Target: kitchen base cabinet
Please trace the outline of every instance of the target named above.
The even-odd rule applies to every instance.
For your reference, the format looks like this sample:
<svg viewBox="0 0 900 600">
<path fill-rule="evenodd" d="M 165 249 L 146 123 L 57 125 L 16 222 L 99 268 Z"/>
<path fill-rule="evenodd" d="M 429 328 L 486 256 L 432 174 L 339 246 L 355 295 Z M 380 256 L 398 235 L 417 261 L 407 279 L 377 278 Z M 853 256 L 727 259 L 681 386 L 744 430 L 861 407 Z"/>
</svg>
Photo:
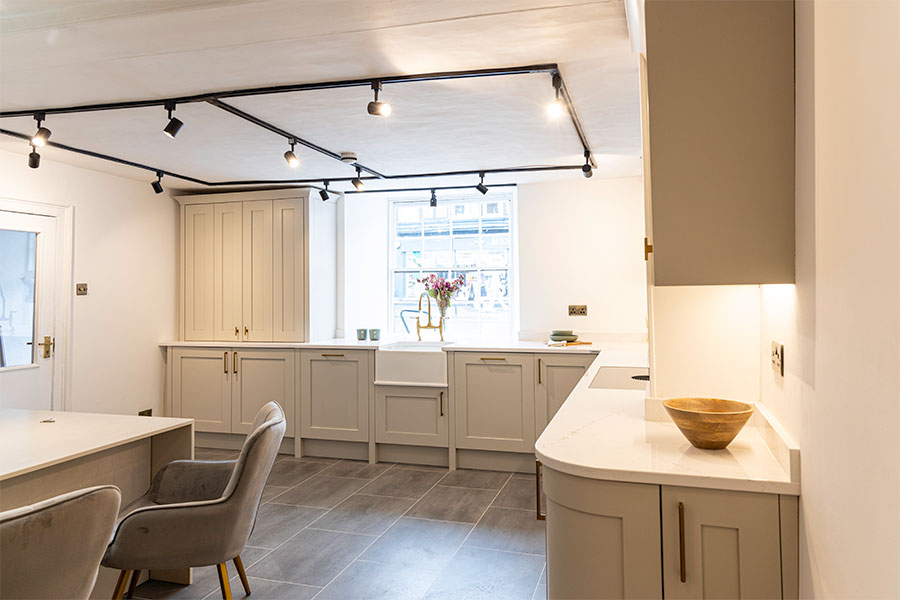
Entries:
<svg viewBox="0 0 900 600">
<path fill-rule="evenodd" d="M 446 449 L 449 444 L 449 432 L 447 410 L 447 391 L 442 388 L 391 386 L 375 386 L 375 439 L 378 443 L 441 447 Z"/>
<path fill-rule="evenodd" d="M 305 438 L 365 442 L 369 441 L 369 364 L 371 352 L 364 350 L 302 350 L 300 354 L 300 435 Z"/>
<path fill-rule="evenodd" d="M 172 360 L 172 416 L 195 419 L 194 430 L 200 432 L 230 433 L 232 421 L 231 394 L 232 381 L 231 364 L 231 352 L 227 349 L 175 348 Z"/>
<path fill-rule="evenodd" d="M 233 433 L 250 433 L 253 421 L 260 408 L 271 400 L 277 402 L 284 410 L 286 422 L 285 437 L 294 437 L 295 373 L 295 352 L 287 350 L 252 349 L 232 352 L 231 429 Z"/>
<path fill-rule="evenodd" d="M 534 356 L 536 377 L 535 390 L 535 434 L 537 439 L 573 390 L 578 382 L 596 358 L 594 354 L 561 355 L 563 354 L 540 354 Z"/>
<path fill-rule="evenodd" d="M 782 597 L 781 551 L 778 495 L 770 494 L 664 486 L 661 493 L 665 598 L 719 598 L 765 599 Z"/>
</svg>

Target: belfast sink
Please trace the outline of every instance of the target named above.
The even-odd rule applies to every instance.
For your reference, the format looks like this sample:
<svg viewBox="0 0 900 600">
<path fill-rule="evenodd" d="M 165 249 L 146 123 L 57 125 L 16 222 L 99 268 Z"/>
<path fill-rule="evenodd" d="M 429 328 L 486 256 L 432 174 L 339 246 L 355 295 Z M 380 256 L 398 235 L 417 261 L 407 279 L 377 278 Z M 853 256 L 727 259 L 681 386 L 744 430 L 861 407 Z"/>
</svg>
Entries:
<svg viewBox="0 0 900 600">
<path fill-rule="evenodd" d="M 618 367 L 610 366 L 600 368 L 594 378 L 589 387 L 596 389 L 629 389 L 644 390 L 647 388 L 649 379 L 649 368 L 643 367 Z"/>
<path fill-rule="evenodd" d="M 442 387 L 447 386 L 447 357 L 443 350 L 451 342 L 431 342 L 401 341 L 380 346 L 375 353 L 375 385 L 386 385 Z"/>
</svg>

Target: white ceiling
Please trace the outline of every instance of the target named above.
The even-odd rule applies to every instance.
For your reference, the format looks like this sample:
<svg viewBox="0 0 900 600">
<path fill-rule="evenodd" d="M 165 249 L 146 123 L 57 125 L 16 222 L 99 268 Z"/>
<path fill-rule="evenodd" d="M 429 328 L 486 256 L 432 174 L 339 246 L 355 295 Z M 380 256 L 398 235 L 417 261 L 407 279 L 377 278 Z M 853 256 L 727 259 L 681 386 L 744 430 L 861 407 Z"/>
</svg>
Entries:
<svg viewBox="0 0 900 600">
<path fill-rule="evenodd" d="M 550 3 L 546 0 L 439 1 L 393 0 L 0 0 L 0 109 L 7 110 L 177 96 L 237 88 L 426 72 L 558 63 L 597 160 L 599 177 L 639 174 L 640 135 L 637 60 L 629 43 L 622 1 Z M 543 109 L 553 94 L 547 73 L 461 80 L 386 85 L 383 96 L 395 109 L 390 119 L 372 117 L 364 111 L 372 91 L 364 87 L 235 98 L 226 101 L 332 151 L 356 151 L 362 163 L 388 174 L 554 164 L 577 164 L 582 161 L 580 145 L 569 120 L 550 121 Z M 162 107 L 50 116 L 53 141 L 114 155 L 208 180 L 348 177 L 352 168 L 299 146 L 301 168 L 289 170 L 280 155 L 287 149 L 286 140 L 209 105 L 179 105 L 176 115 L 186 123 L 175 141 L 161 135 L 167 118 Z M 148 181 L 152 174 L 46 148 L 46 156 Z M 460 184 L 462 178 L 384 182 L 383 187 Z M 26 133 L 34 130 L 32 119 L 0 119 L 0 127 Z M 2 136 L 0 146 L 25 155 L 29 148 L 21 141 Z M 522 182 L 552 175 L 494 176 L 495 181 Z M 166 187 L 192 190 L 195 186 L 169 178 Z M 551 177 L 577 177 L 574 171 Z"/>
</svg>

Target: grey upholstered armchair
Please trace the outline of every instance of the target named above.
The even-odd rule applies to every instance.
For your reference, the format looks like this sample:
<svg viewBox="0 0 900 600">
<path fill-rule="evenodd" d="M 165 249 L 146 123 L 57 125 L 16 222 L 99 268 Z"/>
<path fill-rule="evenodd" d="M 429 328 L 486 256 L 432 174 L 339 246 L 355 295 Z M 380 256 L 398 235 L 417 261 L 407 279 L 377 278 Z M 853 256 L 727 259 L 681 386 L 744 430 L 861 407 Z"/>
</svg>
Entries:
<svg viewBox="0 0 900 600">
<path fill-rule="evenodd" d="M 233 560 L 247 595 L 250 591 L 240 556 L 254 525 L 263 489 L 275 459 L 285 431 L 285 419 L 282 409 L 274 402 L 269 402 L 259 412 L 236 460 L 220 461 L 178 460 L 167 465 L 156 476 L 147 494 L 126 508 L 103 558 L 102 565 L 122 571 L 112 598 L 122 598 L 127 584 L 130 598 L 142 570 L 196 567 L 216 565 L 223 597 L 227 600 L 231 598 L 226 565 L 228 560 Z"/>
<path fill-rule="evenodd" d="M 0 599 L 33 599 L 68 598 L 84 600 L 88 598 L 95 583 L 101 559 L 115 525 L 121 498 L 118 488 L 111 486 L 98 486 L 71 492 L 33 504 L 0 513 Z"/>
</svg>

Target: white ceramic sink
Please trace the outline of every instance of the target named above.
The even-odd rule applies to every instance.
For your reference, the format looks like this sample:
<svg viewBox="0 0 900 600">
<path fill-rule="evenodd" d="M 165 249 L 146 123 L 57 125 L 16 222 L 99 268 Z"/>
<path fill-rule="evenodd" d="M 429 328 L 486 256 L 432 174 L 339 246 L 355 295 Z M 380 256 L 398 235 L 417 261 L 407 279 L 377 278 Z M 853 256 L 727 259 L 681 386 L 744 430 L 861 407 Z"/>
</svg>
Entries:
<svg viewBox="0 0 900 600">
<path fill-rule="evenodd" d="M 447 357 L 443 350 L 451 342 L 431 342 L 403 341 L 380 346 L 375 353 L 375 385 L 431 386 L 447 386 Z"/>
<path fill-rule="evenodd" d="M 601 367 L 595 376 L 589 387 L 597 389 L 632 389 L 645 390 L 649 384 L 648 381 L 634 379 L 635 376 L 649 376 L 649 368 L 643 367 L 611 367 Z"/>
</svg>

